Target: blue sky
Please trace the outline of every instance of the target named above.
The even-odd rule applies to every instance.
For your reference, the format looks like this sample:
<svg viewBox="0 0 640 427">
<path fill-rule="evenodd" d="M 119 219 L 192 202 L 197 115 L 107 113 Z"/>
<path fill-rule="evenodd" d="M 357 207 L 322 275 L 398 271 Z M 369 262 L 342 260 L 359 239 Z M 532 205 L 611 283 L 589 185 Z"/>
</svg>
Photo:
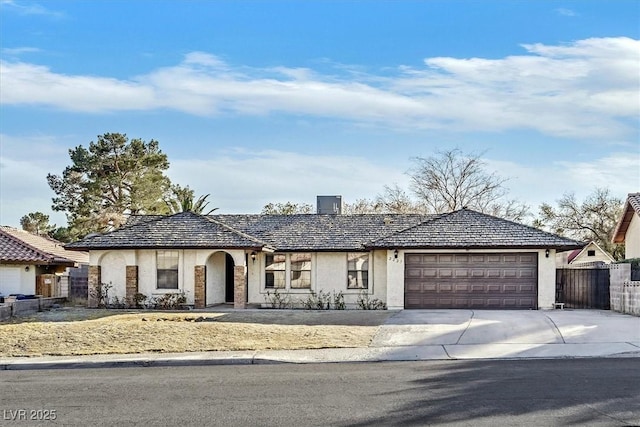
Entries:
<svg viewBox="0 0 640 427">
<path fill-rule="evenodd" d="M 50 211 L 52 193 L 45 182 L 47 172 L 59 174 L 70 162 L 67 149 L 88 143 L 104 132 L 122 132 L 133 138 L 156 139 L 171 161 L 170 179 L 210 197 L 220 213 L 259 212 L 266 203 L 288 201 L 314 203 L 317 194 L 342 194 L 345 201 L 375 197 L 387 183 L 408 187 L 411 158 L 457 147 L 466 152 L 483 152 L 488 168 L 508 178 L 509 194 L 536 209 L 541 201 L 553 202 L 569 191 L 582 198 L 596 187 L 606 187 L 623 199 L 628 192 L 640 191 L 640 3 L 636 1 L 279 1 L 44 1 L 0 0 L 0 224 L 18 226 L 21 215 L 42 210 L 61 226 L 65 216 Z"/>
</svg>

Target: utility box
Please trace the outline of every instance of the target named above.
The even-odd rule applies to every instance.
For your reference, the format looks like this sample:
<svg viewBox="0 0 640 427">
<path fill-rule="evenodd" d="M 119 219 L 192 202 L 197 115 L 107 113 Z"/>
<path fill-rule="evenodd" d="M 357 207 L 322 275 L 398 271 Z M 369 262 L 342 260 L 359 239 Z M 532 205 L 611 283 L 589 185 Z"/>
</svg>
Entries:
<svg viewBox="0 0 640 427">
<path fill-rule="evenodd" d="M 332 214 L 334 215 L 342 213 L 342 196 L 317 196 L 317 214 Z"/>
</svg>

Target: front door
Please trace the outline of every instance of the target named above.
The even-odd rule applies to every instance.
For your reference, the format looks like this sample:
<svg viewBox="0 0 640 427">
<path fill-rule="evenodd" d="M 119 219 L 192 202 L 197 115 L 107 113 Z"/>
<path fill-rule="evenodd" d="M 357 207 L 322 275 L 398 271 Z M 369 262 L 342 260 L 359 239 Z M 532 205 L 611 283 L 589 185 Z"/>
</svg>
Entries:
<svg viewBox="0 0 640 427">
<path fill-rule="evenodd" d="M 233 258 L 230 254 L 226 253 L 225 266 L 225 302 L 230 303 L 234 303 L 234 270 L 235 264 Z"/>
</svg>

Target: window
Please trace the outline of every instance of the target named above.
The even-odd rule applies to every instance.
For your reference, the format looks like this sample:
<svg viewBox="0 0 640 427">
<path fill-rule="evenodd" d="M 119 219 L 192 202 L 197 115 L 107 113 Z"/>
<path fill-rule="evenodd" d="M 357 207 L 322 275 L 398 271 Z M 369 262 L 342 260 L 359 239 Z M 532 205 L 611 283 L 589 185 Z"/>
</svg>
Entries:
<svg viewBox="0 0 640 427">
<path fill-rule="evenodd" d="M 595 250 L 588 250 L 587 252 L 587 256 L 592 257 L 590 256 L 595 256 Z"/>
<path fill-rule="evenodd" d="M 265 288 L 285 288 L 286 268 L 286 256 L 283 254 L 274 254 L 266 254 L 265 275 Z"/>
<path fill-rule="evenodd" d="M 157 251 L 157 289 L 178 289 L 178 257 L 179 259 L 178 251 Z"/>
<path fill-rule="evenodd" d="M 265 258 L 265 288 L 270 289 L 311 289 L 311 265 L 312 253 L 303 253 L 281 254 L 275 253 L 273 254 L 267 254 Z"/>
<path fill-rule="evenodd" d="M 290 275 L 291 279 L 290 283 L 290 287 L 294 289 L 307 289 L 311 287 L 311 253 L 295 253 L 290 255 L 291 269 Z"/>
<path fill-rule="evenodd" d="M 348 272 L 347 279 L 347 289 L 368 289 L 368 267 L 369 253 L 347 253 L 347 268 Z"/>
</svg>

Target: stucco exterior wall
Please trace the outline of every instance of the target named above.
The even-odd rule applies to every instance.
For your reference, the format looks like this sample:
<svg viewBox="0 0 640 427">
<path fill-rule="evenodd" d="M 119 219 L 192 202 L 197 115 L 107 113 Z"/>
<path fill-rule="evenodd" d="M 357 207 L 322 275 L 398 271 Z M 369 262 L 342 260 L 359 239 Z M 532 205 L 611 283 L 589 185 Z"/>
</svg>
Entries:
<svg viewBox="0 0 640 427">
<path fill-rule="evenodd" d="M 386 267 L 384 258 L 375 252 L 369 254 L 368 275 L 368 289 L 347 289 L 347 252 L 319 252 L 312 254 L 311 271 L 311 290 L 317 293 L 321 291 L 332 295 L 342 291 L 347 308 L 355 308 L 359 296 L 364 290 L 371 299 L 375 298 L 385 301 L 386 295 Z M 257 254 L 255 262 L 249 261 L 248 269 L 249 303 L 256 304 L 265 304 L 267 291 L 271 292 L 275 290 L 265 288 L 264 268 L 265 254 Z M 306 299 L 311 292 L 307 289 L 277 289 L 280 294 L 289 294 L 292 302 L 295 306 L 299 306 L 301 301 Z"/>
<path fill-rule="evenodd" d="M 157 265 L 156 250 L 129 250 L 91 251 L 90 258 L 91 265 L 99 265 L 101 269 L 101 282 L 113 285 L 109 292 L 109 297 L 125 298 L 126 293 L 126 265 L 138 265 L 138 291 L 150 298 L 174 292 L 184 292 L 189 305 L 194 303 L 195 265 L 208 265 L 207 277 L 215 277 L 220 273 L 224 279 L 224 252 L 213 250 L 188 250 L 178 250 L 178 289 L 157 289 Z M 221 287 L 211 286 L 211 294 L 207 296 L 208 303 L 224 302 L 224 280 Z M 228 251 L 235 261 L 244 265 L 244 250 L 231 250 Z M 221 265 L 217 265 L 215 261 L 219 261 Z"/>
<path fill-rule="evenodd" d="M 387 251 L 387 304 L 389 309 L 404 309 L 404 263 L 405 253 L 492 253 L 499 252 L 503 253 L 534 252 L 538 254 L 538 308 L 543 309 L 552 308 L 555 301 L 555 268 L 556 270 L 555 250 L 549 250 L 549 257 L 546 257 L 545 250 L 532 250 L 528 249 L 518 250 L 466 250 L 399 250 L 397 259 L 392 251 Z"/>
<path fill-rule="evenodd" d="M 625 259 L 640 258 L 640 217 L 636 214 L 634 214 L 627 230 L 625 237 Z"/>
<path fill-rule="evenodd" d="M 545 250 L 538 250 L 538 309 L 550 309 L 554 308 L 555 299 L 556 283 L 555 250 L 551 250 L 548 259 L 545 254 Z"/>
<path fill-rule="evenodd" d="M 222 303 L 225 299 L 225 284 L 224 251 L 214 250 L 179 250 L 179 266 L 178 289 L 156 289 L 156 250 L 140 250 L 136 251 L 91 251 L 91 265 L 101 265 L 102 283 L 112 283 L 113 287 L 110 291 L 109 296 L 125 297 L 126 265 L 138 265 L 138 291 L 149 297 L 159 296 L 171 292 L 185 292 L 188 304 L 194 304 L 194 282 L 196 265 L 206 265 L 206 304 Z M 555 251 L 551 249 L 548 258 L 543 250 L 438 250 L 418 250 L 398 251 L 397 258 L 393 250 L 377 250 L 370 253 L 368 274 L 369 280 L 367 292 L 371 298 L 376 298 L 386 303 L 389 309 L 404 309 L 404 257 L 406 252 L 415 253 L 457 253 L 538 252 L 538 307 L 542 309 L 552 308 L 555 298 Z M 347 254 L 343 252 L 313 252 L 311 266 L 312 290 L 333 293 L 342 292 L 349 308 L 354 308 L 362 289 L 347 289 Z M 250 258 L 247 266 L 248 300 L 249 304 L 264 304 L 266 293 L 264 271 L 265 253 L 257 253 L 255 261 Z M 309 295 L 309 289 L 279 289 L 279 293 L 290 293 L 292 302 L 298 303 Z M 237 265 L 244 266 L 245 254 L 243 250 L 228 250 Z"/>
</svg>

